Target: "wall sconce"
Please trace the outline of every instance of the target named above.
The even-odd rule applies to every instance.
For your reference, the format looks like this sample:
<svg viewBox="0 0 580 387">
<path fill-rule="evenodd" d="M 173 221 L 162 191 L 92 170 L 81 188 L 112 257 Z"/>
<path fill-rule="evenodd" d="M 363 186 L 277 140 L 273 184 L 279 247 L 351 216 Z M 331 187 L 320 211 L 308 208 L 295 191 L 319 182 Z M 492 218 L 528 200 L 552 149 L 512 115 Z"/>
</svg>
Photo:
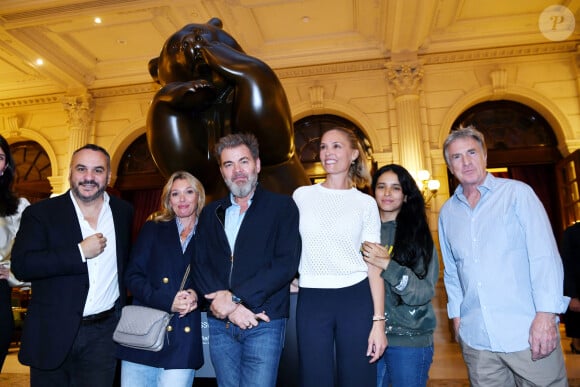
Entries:
<svg viewBox="0 0 580 387">
<path fill-rule="evenodd" d="M 440 181 L 435 179 L 430 179 L 431 176 L 429 171 L 425 170 L 419 170 L 417 173 L 417 184 L 423 195 L 426 207 L 430 207 L 430 202 L 433 198 L 437 192 L 440 187 Z"/>
</svg>

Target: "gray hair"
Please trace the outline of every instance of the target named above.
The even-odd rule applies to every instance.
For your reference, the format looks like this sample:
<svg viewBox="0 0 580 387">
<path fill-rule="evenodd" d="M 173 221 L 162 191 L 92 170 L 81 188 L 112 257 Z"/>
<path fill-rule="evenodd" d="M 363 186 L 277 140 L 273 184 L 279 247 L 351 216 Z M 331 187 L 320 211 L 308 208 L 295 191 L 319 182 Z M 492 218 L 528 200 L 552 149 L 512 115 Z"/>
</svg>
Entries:
<svg viewBox="0 0 580 387">
<path fill-rule="evenodd" d="M 471 138 L 478 142 L 482 149 L 484 155 L 488 154 L 487 153 L 487 149 L 485 141 L 484 136 L 481 132 L 476 129 L 472 124 L 466 127 L 460 126 L 457 130 L 453 130 L 448 136 L 444 142 L 443 147 L 444 157 L 447 165 L 449 166 L 450 164 L 448 151 L 448 147 L 456 140 L 462 138 Z"/>
<path fill-rule="evenodd" d="M 229 148 L 234 148 L 239 146 L 244 145 L 248 147 L 253 158 L 256 160 L 259 158 L 259 147 L 257 139 L 253 134 L 249 133 L 238 133 L 227 135 L 219 139 L 215 147 L 215 156 L 219 165 L 221 161 L 221 155 L 224 149 Z"/>
</svg>

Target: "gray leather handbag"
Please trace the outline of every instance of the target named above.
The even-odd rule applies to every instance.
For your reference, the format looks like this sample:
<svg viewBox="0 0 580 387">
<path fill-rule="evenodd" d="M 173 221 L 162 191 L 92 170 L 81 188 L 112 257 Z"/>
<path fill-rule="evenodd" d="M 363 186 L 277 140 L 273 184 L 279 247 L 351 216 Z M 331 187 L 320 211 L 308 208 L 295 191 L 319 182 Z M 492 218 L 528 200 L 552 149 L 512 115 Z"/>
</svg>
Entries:
<svg viewBox="0 0 580 387">
<path fill-rule="evenodd" d="M 119 344 L 127 347 L 157 352 L 163 348 L 168 324 L 172 316 L 170 313 L 161 310 L 139 305 L 128 305 L 123 307 L 120 320 L 117 325 L 113 335 L 113 340 Z M 183 290 L 186 280 L 190 270 L 190 266 L 188 265 L 179 290 Z"/>
</svg>

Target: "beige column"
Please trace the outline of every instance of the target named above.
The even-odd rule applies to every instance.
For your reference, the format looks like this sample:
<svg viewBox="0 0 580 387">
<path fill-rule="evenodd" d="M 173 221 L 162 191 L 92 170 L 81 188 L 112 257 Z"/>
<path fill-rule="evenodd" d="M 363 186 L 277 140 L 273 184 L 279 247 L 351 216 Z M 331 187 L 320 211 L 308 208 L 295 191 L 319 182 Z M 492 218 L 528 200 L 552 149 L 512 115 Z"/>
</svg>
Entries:
<svg viewBox="0 0 580 387">
<path fill-rule="evenodd" d="M 394 95 L 397 119 L 399 151 L 401 164 L 412 173 L 425 168 L 421 134 L 422 132 L 419 99 L 419 94 L 420 86 L 423 76 L 423 72 L 419 63 L 406 63 L 402 64 L 392 63 L 386 65 L 387 69 L 387 77 L 391 90 Z"/>
<path fill-rule="evenodd" d="M 93 119 L 93 109 L 94 109 L 92 97 L 90 94 L 82 94 L 84 95 L 72 96 L 65 96 L 63 99 L 63 107 L 67 113 L 69 137 L 68 153 L 70 157 L 75 150 L 90 142 L 90 136 Z"/>
<path fill-rule="evenodd" d="M 576 76 L 576 87 L 577 87 L 576 91 L 576 95 L 580 94 L 580 46 L 577 46 L 576 50 L 576 54 L 573 58 L 573 65 L 572 67 L 574 71 L 574 75 Z M 579 104 L 580 102 L 580 97 L 578 100 Z"/>
</svg>

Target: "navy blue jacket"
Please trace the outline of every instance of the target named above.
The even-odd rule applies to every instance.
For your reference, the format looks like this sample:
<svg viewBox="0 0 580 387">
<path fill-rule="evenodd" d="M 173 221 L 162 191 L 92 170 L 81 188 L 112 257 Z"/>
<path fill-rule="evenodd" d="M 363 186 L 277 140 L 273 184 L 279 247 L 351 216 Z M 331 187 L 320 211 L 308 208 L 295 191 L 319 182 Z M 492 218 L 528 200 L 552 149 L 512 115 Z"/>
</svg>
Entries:
<svg viewBox="0 0 580 387">
<path fill-rule="evenodd" d="M 272 319 L 289 317 L 289 285 L 297 272 L 301 249 L 301 242 L 299 232 L 299 213 L 296 205 L 291 197 L 267 191 L 258 186 L 241 225 L 232 254 L 224 228 L 225 211 L 231 204 L 229 195 L 206 206 L 201 213 L 196 236 L 196 253 L 193 268 L 194 281 L 200 292 L 200 296 L 219 290 L 229 290 L 241 299 L 244 305 L 256 313 L 265 312 Z"/>
<path fill-rule="evenodd" d="M 185 251 L 182 251 L 176 220 L 164 222 L 149 221 L 145 223 L 140 232 L 132 251 L 130 260 L 126 270 L 125 280 L 127 288 L 133 297 L 133 304 L 148 306 L 171 313 L 171 309 L 174 298 L 180 287 L 188 264 L 190 264 L 195 251 L 194 246 L 195 242 L 192 238 Z M 169 324 L 171 328 L 167 333 L 162 351 L 154 352 L 129 348 L 117 344 L 117 358 L 158 368 L 173 369 L 197 369 L 203 365 L 203 357 L 201 333 L 201 312 L 197 309 L 183 317 L 174 314 Z M 194 288 L 190 275 L 183 289 Z"/>
<path fill-rule="evenodd" d="M 18 279 L 32 283 L 32 297 L 28 308 L 19 355 L 20 362 L 41 369 L 53 369 L 60 366 L 70 351 L 80 326 L 89 286 L 88 265 L 82 261 L 78 245 L 83 240 L 81 228 L 69 191 L 62 195 L 35 203 L 25 209 L 12 251 L 12 270 Z M 123 272 L 130 253 L 133 210 L 131 204 L 110 195 L 110 203 L 115 229 L 117 261 L 120 297 L 119 306 L 124 305 L 126 292 L 123 282 Z"/>
</svg>

